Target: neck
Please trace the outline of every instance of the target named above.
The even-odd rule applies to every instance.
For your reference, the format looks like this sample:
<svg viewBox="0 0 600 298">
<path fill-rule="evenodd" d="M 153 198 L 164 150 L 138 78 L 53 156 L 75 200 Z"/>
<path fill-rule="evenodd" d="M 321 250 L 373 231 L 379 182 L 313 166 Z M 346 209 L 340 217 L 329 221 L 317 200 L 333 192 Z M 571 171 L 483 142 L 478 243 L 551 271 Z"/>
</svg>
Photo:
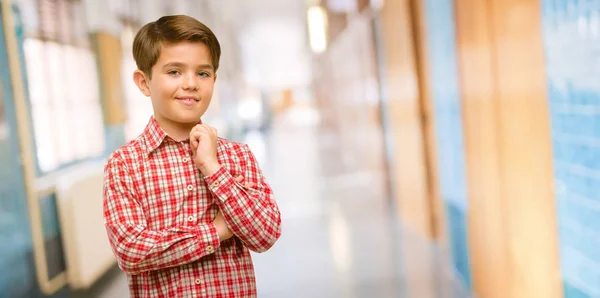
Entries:
<svg viewBox="0 0 600 298">
<path fill-rule="evenodd" d="M 160 117 L 155 117 L 155 118 L 160 127 L 165 131 L 168 136 L 174 139 L 179 141 L 184 140 L 189 138 L 189 133 L 197 123 L 180 123 L 176 122 Z"/>
</svg>

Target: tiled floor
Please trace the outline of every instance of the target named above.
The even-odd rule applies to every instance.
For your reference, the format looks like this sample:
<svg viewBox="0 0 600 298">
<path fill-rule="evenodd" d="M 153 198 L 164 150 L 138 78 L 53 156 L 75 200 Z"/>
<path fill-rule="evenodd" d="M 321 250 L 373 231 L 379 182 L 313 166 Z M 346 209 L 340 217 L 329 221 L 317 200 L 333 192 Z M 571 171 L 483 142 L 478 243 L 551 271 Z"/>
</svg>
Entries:
<svg viewBox="0 0 600 298">
<path fill-rule="evenodd" d="M 433 247 L 422 238 L 402 228 L 394 216 L 384 185 L 383 172 L 352 164 L 356 172 L 332 171 L 343 155 L 328 138 L 314 133 L 315 129 L 309 126 L 296 126 L 283 122 L 276 126 L 267 140 L 258 134 L 251 134 L 247 140 L 255 153 L 276 193 L 283 218 L 283 234 L 278 243 L 267 253 L 254 255 L 259 293 L 260 298 L 378 298 L 399 297 L 422 298 L 461 298 L 469 296 L 453 281 L 450 271 Z M 79 293 L 74 297 L 105 298 L 127 297 L 126 278 L 116 269 L 109 274 L 89 293 Z M 326 156 L 318 154 L 324 152 L 331 152 Z"/>
</svg>

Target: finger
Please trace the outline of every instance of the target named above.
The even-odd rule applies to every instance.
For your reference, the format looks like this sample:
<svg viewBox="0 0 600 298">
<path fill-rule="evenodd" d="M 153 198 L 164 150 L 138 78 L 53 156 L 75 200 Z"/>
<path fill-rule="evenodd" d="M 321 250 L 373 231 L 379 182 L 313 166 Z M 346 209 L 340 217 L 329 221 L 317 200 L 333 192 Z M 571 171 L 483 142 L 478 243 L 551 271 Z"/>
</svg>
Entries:
<svg viewBox="0 0 600 298">
<path fill-rule="evenodd" d="M 202 124 L 197 126 L 199 131 L 207 132 L 211 132 L 210 126 L 206 125 L 207 124 Z"/>
<path fill-rule="evenodd" d="M 254 183 L 250 182 L 246 182 L 244 185 L 244 187 L 248 188 L 252 188 L 256 185 Z"/>
<path fill-rule="evenodd" d="M 198 141 L 196 139 L 192 138 L 190 138 L 190 145 L 193 151 L 195 151 L 197 149 L 198 145 Z"/>
<path fill-rule="evenodd" d="M 197 149 L 199 144 L 200 134 L 201 133 L 196 132 L 192 132 L 190 135 L 190 145 L 193 152 L 195 152 Z"/>
<path fill-rule="evenodd" d="M 210 126 L 205 124 L 202 124 L 202 129 L 208 133 L 215 134 L 213 135 L 217 136 L 217 132 L 216 128 Z"/>
<path fill-rule="evenodd" d="M 192 140 L 199 135 L 200 131 L 199 133 L 198 129 L 192 129 L 190 132 L 189 137 L 190 135 L 190 140 Z"/>
<path fill-rule="evenodd" d="M 194 126 L 190 132 L 190 137 L 191 139 L 191 135 L 196 132 L 198 131 L 198 126 L 195 126 L 195 128 Z"/>
<path fill-rule="evenodd" d="M 192 131 L 190 134 L 190 141 L 198 143 L 200 141 L 202 134 L 205 134 L 202 132 L 196 131 Z"/>
</svg>

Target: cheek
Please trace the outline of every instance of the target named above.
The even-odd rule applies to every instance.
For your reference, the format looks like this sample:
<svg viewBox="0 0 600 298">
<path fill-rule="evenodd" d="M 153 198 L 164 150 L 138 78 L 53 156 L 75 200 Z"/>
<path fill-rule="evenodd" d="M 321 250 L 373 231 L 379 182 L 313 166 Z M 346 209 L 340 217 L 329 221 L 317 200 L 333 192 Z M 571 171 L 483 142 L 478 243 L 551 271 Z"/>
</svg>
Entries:
<svg viewBox="0 0 600 298">
<path fill-rule="evenodd" d="M 175 79 L 169 78 L 165 78 L 156 83 L 155 89 L 159 92 L 163 94 L 169 94 L 177 90 L 178 86 L 177 80 Z"/>
<path fill-rule="evenodd" d="M 155 94 L 159 94 L 162 92 L 161 83 L 157 80 L 152 80 L 148 86 L 149 86 L 151 93 Z"/>
<path fill-rule="evenodd" d="M 202 91 L 205 95 L 209 95 L 213 93 L 214 89 L 214 83 L 206 83 L 208 84 L 204 84 L 201 88 Z"/>
</svg>

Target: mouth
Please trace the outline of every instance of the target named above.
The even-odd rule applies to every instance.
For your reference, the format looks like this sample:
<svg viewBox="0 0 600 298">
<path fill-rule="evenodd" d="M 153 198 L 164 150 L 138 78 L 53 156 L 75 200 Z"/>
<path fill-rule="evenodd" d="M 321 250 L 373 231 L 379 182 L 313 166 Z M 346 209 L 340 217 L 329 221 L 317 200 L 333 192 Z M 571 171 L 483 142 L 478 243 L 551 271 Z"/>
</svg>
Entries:
<svg viewBox="0 0 600 298">
<path fill-rule="evenodd" d="M 187 105 L 192 105 L 200 101 L 199 100 L 199 99 L 195 97 L 191 96 L 185 96 L 181 97 L 176 97 L 176 100 Z"/>
</svg>

